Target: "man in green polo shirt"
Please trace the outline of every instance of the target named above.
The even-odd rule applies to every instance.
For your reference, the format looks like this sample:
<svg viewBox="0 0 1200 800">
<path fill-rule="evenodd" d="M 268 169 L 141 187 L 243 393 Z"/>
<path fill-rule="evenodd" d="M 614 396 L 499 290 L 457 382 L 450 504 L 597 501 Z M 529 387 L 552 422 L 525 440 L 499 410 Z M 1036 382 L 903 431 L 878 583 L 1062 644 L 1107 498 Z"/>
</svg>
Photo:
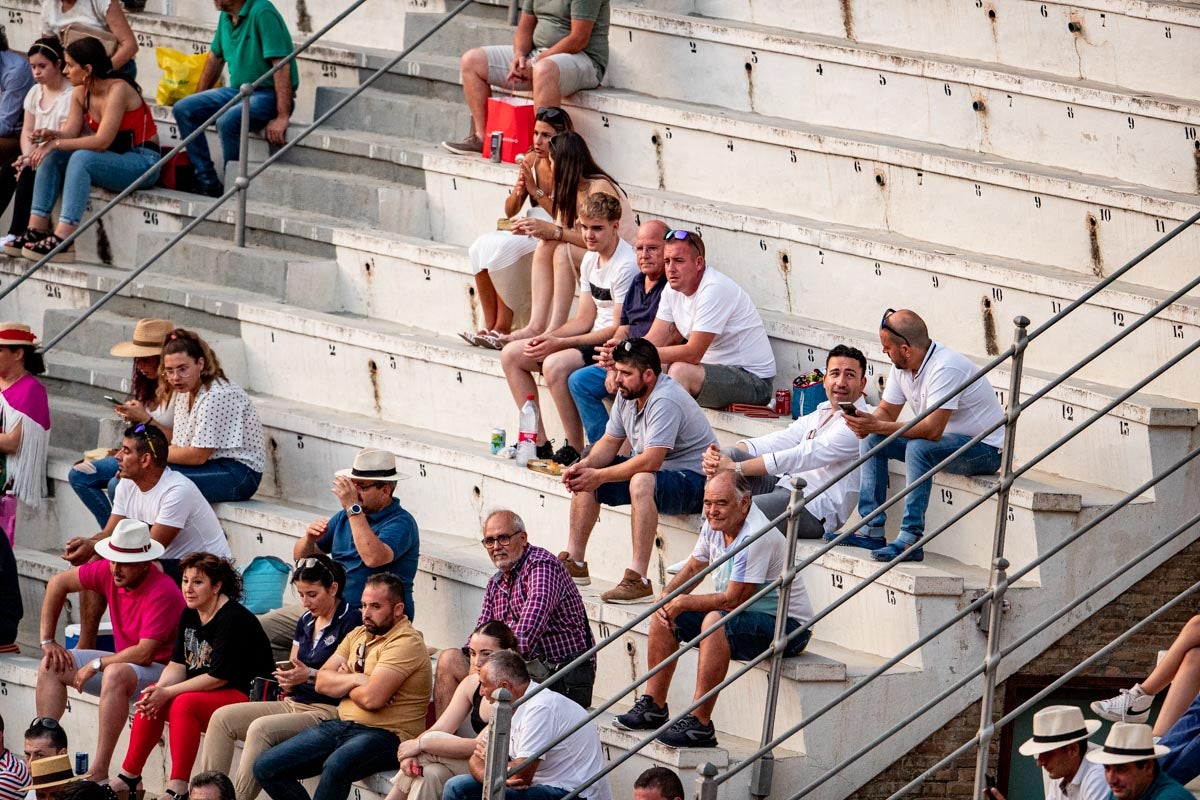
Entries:
<svg viewBox="0 0 1200 800">
<path fill-rule="evenodd" d="M 240 85 L 254 82 L 293 51 L 292 40 L 282 16 L 270 0 L 214 0 L 220 19 L 196 93 L 177 102 L 174 107 L 174 115 L 182 136 L 188 136 L 238 93 Z M 281 69 L 254 91 L 249 100 L 250 131 L 265 129 L 268 141 L 275 145 L 283 145 L 294 102 L 294 94 L 299 84 L 297 67 L 294 59 L 287 69 Z M 241 104 L 225 112 L 216 122 L 223 153 L 221 175 L 217 173 L 205 137 L 199 137 L 186 146 L 200 193 L 218 197 L 222 192 L 221 178 L 225 165 L 239 157 Z M 226 64 L 229 68 L 229 85 L 223 88 L 213 88 Z"/>
<path fill-rule="evenodd" d="M 464 96 L 473 119 L 473 129 L 462 142 L 442 142 L 444 149 L 461 154 L 481 154 L 486 130 L 487 101 L 491 94 L 491 86 L 503 86 L 513 90 L 532 90 L 536 107 L 560 106 L 562 97 L 600 85 L 607 65 L 610 12 L 610 0 L 522 0 L 522 11 L 512 45 L 485 46 L 469 50 L 461 57 L 460 70 Z"/>
</svg>

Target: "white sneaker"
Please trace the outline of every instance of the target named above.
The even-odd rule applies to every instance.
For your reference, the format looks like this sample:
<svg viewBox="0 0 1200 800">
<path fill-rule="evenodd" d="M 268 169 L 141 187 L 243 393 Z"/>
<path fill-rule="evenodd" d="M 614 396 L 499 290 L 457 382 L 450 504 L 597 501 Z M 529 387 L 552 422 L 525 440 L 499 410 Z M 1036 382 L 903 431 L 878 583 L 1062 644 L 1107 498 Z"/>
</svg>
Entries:
<svg viewBox="0 0 1200 800">
<path fill-rule="evenodd" d="M 11 245 L 15 241 L 16 237 L 14 234 L 9 234 L 0 239 L 0 248 Z"/>
<path fill-rule="evenodd" d="M 666 569 L 667 574 L 674 575 L 680 573 L 687 563 L 687 559 L 670 565 Z"/>
<path fill-rule="evenodd" d="M 1098 716 L 1106 720 L 1115 722 L 1146 723 L 1149 717 L 1149 711 L 1153 703 L 1154 697 L 1141 691 L 1139 686 L 1132 690 L 1121 689 L 1118 696 L 1105 700 L 1091 703 L 1091 710 Z"/>
</svg>

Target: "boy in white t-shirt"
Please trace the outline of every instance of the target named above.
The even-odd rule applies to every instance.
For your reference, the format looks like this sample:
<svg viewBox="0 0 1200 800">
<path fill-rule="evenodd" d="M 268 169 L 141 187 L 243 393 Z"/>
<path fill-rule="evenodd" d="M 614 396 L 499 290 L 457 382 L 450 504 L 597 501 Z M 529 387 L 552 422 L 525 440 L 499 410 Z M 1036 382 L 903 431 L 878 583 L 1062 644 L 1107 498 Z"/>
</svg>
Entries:
<svg viewBox="0 0 1200 800">
<path fill-rule="evenodd" d="M 552 458 L 560 464 L 569 465 L 580 458 L 572 444 L 582 446 L 584 441 L 583 425 L 568 386 L 569 374 L 592 363 L 597 348 L 610 339 L 617 329 L 622 303 L 633 279 L 639 272 L 633 248 L 619 236 L 621 208 L 619 199 L 606 193 L 595 193 L 586 199 L 579 213 L 579 224 L 588 252 L 581 261 L 579 299 L 576 315 L 558 328 L 530 339 L 511 341 L 502 351 L 501 362 L 517 408 L 521 408 L 530 394 L 538 405 L 538 392 L 533 373 L 540 370 L 548 384 L 567 439 L 556 453 L 547 438 L 541 413 L 537 438 L 539 458 Z"/>
</svg>

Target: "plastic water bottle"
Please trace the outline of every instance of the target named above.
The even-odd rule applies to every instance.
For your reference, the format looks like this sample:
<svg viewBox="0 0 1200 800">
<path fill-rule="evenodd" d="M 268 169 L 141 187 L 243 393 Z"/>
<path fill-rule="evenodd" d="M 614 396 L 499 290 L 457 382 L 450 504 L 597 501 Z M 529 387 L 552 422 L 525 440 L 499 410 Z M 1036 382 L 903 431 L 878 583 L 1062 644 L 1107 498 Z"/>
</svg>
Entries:
<svg viewBox="0 0 1200 800">
<path fill-rule="evenodd" d="M 536 458 L 536 444 L 538 424 L 538 411 L 534 401 L 534 395 L 530 394 L 521 408 L 518 427 L 518 440 L 516 450 L 516 462 L 518 466 L 525 467 L 529 461 Z"/>
</svg>

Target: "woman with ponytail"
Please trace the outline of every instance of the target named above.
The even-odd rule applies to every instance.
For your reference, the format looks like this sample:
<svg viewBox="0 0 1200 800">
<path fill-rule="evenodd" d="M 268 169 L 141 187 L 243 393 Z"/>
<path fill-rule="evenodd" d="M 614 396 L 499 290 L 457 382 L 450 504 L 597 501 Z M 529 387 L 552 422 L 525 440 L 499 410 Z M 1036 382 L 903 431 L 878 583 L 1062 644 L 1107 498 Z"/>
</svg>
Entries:
<svg viewBox="0 0 1200 800">
<path fill-rule="evenodd" d="M 46 256 L 80 225 L 93 184 L 118 193 L 131 185 L 160 159 L 156 124 L 137 84 L 125 74 L 116 72 L 100 40 L 88 37 L 67 45 L 65 55 L 66 75 L 73 87 L 70 112 L 62 130 L 41 129 L 34 132 L 35 147 L 27 159 L 36 170 L 32 207 L 28 228 L 11 246 L 21 245 L 23 257 L 36 261 Z M 62 206 L 57 227 L 50 233 L 50 213 L 61 192 Z M 58 252 L 52 260 L 67 262 L 75 260 L 74 247 Z M 157 169 L 138 184 L 139 188 L 153 186 L 157 179 Z"/>
</svg>

